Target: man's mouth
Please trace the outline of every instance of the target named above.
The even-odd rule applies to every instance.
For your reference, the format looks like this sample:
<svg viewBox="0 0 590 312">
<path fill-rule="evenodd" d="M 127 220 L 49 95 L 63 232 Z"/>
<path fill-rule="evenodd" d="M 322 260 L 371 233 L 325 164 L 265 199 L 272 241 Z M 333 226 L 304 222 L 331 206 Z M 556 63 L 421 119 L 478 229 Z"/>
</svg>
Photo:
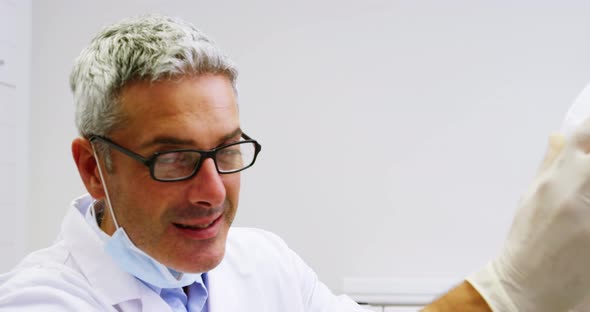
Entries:
<svg viewBox="0 0 590 312">
<path fill-rule="evenodd" d="M 214 219 L 202 219 L 188 220 L 181 223 L 179 222 L 174 222 L 172 223 L 176 229 L 180 230 L 180 233 L 184 233 L 184 235 L 187 235 L 192 238 L 199 239 L 203 239 L 210 238 L 216 236 L 220 229 L 221 220 L 223 219 L 223 214 L 221 214 Z"/>
<path fill-rule="evenodd" d="M 213 219 L 210 223 L 204 224 L 191 225 L 178 223 L 174 223 L 172 224 L 178 228 L 183 229 L 200 230 L 208 228 L 216 221 L 218 220 L 216 218 L 214 221 Z"/>
<path fill-rule="evenodd" d="M 203 240 L 210 239 L 215 237 L 219 234 L 222 229 L 222 224 L 223 214 L 220 214 L 216 219 L 194 220 L 188 220 L 181 223 L 176 222 L 172 223 L 177 232 L 178 233 L 187 238 L 197 240 Z"/>
</svg>

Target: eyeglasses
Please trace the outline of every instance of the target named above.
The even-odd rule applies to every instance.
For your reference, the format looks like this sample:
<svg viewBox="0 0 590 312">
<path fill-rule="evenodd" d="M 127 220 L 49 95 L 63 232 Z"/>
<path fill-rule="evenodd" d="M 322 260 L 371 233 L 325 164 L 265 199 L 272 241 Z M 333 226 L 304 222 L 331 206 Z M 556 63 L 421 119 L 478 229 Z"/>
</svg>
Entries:
<svg viewBox="0 0 590 312">
<path fill-rule="evenodd" d="M 261 151 L 261 145 L 242 132 L 241 141 L 220 146 L 210 150 L 179 149 L 157 152 L 146 158 L 128 149 L 123 147 L 103 136 L 93 135 L 89 137 L 89 142 L 100 141 L 106 143 L 119 151 L 136 160 L 149 168 L 151 176 L 155 181 L 170 182 L 186 180 L 192 178 L 198 171 L 204 161 L 208 158 L 213 158 L 218 174 L 229 174 L 238 172 L 247 169 L 253 165 L 259 152 Z"/>
</svg>

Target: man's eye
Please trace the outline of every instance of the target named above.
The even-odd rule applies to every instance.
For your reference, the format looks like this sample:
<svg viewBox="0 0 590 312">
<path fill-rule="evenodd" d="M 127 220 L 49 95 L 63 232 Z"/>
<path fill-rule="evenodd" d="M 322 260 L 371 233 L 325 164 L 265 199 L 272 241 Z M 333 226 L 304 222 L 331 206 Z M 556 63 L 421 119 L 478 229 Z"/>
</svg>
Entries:
<svg viewBox="0 0 590 312">
<path fill-rule="evenodd" d="M 175 152 L 171 153 L 161 154 L 157 159 L 157 163 L 163 165 L 168 165 L 172 164 L 179 165 L 191 165 L 195 162 L 196 155 L 195 153 L 179 152 Z"/>
<path fill-rule="evenodd" d="M 169 153 L 165 154 L 158 156 L 157 161 L 160 164 L 169 164 L 173 163 L 178 160 L 179 156 L 179 153 Z"/>
<path fill-rule="evenodd" d="M 217 156 L 218 160 L 230 160 L 241 157 L 241 152 L 240 148 L 236 146 L 237 147 L 232 147 L 223 149 L 218 151 Z"/>
<path fill-rule="evenodd" d="M 239 148 L 226 148 L 224 149 L 219 151 L 218 153 L 224 156 L 238 156 L 241 152 Z"/>
</svg>

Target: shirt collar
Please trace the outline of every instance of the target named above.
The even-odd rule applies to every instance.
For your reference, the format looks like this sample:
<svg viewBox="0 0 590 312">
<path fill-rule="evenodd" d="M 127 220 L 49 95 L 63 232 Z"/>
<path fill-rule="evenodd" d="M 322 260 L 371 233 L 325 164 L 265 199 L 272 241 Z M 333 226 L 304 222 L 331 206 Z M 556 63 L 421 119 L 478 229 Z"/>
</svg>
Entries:
<svg viewBox="0 0 590 312">
<path fill-rule="evenodd" d="M 97 238 L 102 242 L 101 246 L 103 246 L 110 237 L 110 236 L 101 229 L 98 223 L 97 216 L 102 215 L 104 207 L 104 203 L 92 200 L 90 203 L 84 203 L 87 207 L 85 212 L 78 207 L 78 209 L 84 216 L 86 222 L 92 230 Z M 196 311 L 201 311 L 206 302 L 208 297 L 207 284 L 207 273 L 202 273 L 194 283 L 189 286 L 189 296 L 188 305 L 197 307 Z M 148 287 L 161 297 L 162 289 L 138 279 L 137 280 Z"/>
<path fill-rule="evenodd" d="M 85 219 L 86 214 L 93 201 L 89 195 L 85 195 L 74 200 L 72 204 L 73 207 L 69 210 L 62 224 L 62 231 L 61 235 L 63 238 L 80 270 L 88 280 L 92 287 L 104 295 L 108 300 L 109 304 L 114 305 L 122 302 L 141 298 L 141 284 L 137 279 L 123 271 L 120 268 L 109 255 L 104 252 L 104 243 L 88 225 Z"/>
</svg>

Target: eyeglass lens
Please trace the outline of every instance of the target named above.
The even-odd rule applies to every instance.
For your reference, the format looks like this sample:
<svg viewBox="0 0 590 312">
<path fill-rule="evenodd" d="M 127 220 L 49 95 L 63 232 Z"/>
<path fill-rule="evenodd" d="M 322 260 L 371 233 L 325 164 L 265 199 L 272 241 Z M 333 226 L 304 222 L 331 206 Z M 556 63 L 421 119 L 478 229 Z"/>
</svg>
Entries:
<svg viewBox="0 0 590 312">
<path fill-rule="evenodd" d="M 183 178 L 191 175 L 200 162 L 202 157 L 200 153 L 195 151 L 178 151 L 174 152 L 166 152 L 157 156 L 153 164 L 153 174 L 156 179 L 165 180 L 170 180 Z M 238 171 L 251 165 L 254 160 L 255 152 L 255 144 L 252 142 L 239 142 L 216 150 L 214 158 L 218 171 L 222 173 L 228 173 Z"/>
</svg>

